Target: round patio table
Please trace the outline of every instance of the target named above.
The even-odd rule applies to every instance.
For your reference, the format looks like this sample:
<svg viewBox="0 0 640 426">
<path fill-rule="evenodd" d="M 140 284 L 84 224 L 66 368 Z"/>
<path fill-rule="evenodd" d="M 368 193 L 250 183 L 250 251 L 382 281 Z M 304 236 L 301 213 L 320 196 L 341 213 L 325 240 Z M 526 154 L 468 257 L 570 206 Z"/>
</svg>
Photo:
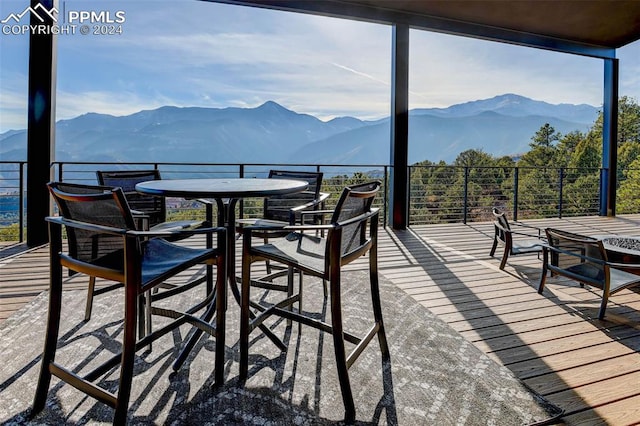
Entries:
<svg viewBox="0 0 640 426">
<path fill-rule="evenodd" d="M 151 195 L 191 199 L 215 199 L 218 207 L 218 226 L 226 226 L 226 279 L 231 287 L 235 300 L 240 303 L 239 289 L 236 284 L 235 263 L 235 207 L 240 198 L 267 197 L 304 191 L 309 186 L 306 181 L 283 179 L 249 178 L 221 178 L 219 179 L 163 179 L 138 183 L 135 188 L 139 192 Z M 225 314 L 227 304 L 226 285 L 216 286 L 215 296 L 201 318 L 209 323 L 217 310 L 215 323 L 216 333 L 216 354 L 215 381 L 216 385 L 223 385 Z M 174 363 L 174 370 L 179 369 L 190 351 L 203 333 L 202 329 L 196 328 Z M 262 331 L 281 348 L 280 340 L 265 326 L 261 326 Z M 208 291 L 212 292 L 212 268 L 208 265 L 207 270 Z M 210 204 L 207 208 L 207 219 L 212 223 L 212 209 Z M 212 238 L 207 237 L 207 246 L 212 247 Z"/>
<path fill-rule="evenodd" d="M 215 199 L 218 206 L 218 226 L 227 226 L 227 264 L 231 266 L 226 273 L 230 282 L 235 284 L 235 274 L 233 266 L 235 265 L 235 207 L 238 201 L 243 198 L 262 197 L 267 197 L 304 191 L 309 186 L 306 181 L 283 179 L 249 178 L 228 178 L 223 179 L 163 179 L 144 182 L 136 184 L 136 190 L 142 193 L 159 196 L 191 199 L 208 198 Z M 211 210 L 208 210 L 207 219 L 213 223 Z"/>
</svg>

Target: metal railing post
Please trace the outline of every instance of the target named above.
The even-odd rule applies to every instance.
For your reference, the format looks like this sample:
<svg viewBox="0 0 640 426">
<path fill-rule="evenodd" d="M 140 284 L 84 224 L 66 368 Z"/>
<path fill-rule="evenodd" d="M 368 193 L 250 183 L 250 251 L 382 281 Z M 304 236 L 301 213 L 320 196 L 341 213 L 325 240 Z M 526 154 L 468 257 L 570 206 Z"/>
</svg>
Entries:
<svg viewBox="0 0 640 426">
<path fill-rule="evenodd" d="M 514 174 L 513 197 L 513 220 L 516 221 L 518 220 L 518 196 L 519 174 L 519 168 L 515 166 L 514 170 Z"/>
<path fill-rule="evenodd" d="M 560 168 L 559 171 L 559 192 L 558 213 L 558 218 L 562 220 L 563 202 L 563 190 L 564 172 L 564 168 Z"/>
<path fill-rule="evenodd" d="M 241 219 L 243 218 L 244 208 L 243 199 L 240 199 L 238 203 L 239 209 L 239 218 Z M 243 178 L 245 173 L 245 164 L 239 164 L 239 178 Z"/>
<path fill-rule="evenodd" d="M 24 207 L 24 196 L 25 192 L 24 171 L 25 162 L 20 162 L 19 165 L 19 227 L 19 242 L 23 243 L 24 239 L 25 216 Z"/>
<path fill-rule="evenodd" d="M 407 188 L 407 207 L 406 205 L 407 213 L 407 225 L 410 226 L 411 222 L 411 174 L 412 170 L 411 166 L 407 166 L 407 181 L 408 179 Z M 385 214 L 385 216 L 385 222 L 387 219 Z"/>
<path fill-rule="evenodd" d="M 463 205 L 463 223 L 467 225 L 468 203 L 468 187 L 469 171 L 469 167 L 465 165 L 464 172 L 464 184 Z"/>
</svg>

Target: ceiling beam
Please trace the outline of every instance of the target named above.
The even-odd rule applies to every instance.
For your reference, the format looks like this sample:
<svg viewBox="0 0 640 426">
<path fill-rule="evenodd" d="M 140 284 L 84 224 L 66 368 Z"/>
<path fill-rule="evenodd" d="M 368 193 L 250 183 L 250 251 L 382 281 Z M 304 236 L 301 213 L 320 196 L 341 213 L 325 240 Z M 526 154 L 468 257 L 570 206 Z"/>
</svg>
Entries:
<svg viewBox="0 0 640 426">
<path fill-rule="evenodd" d="M 212 2 L 247 6 L 341 18 L 351 19 L 390 25 L 407 25 L 414 29 L 425 30 L 492 41 L 508 43 L 523 46 L 604 59 L 615 59 L 615 49 L 610 47 L 593 45 L 572 40 L 566 40 L 541 34 L 537 34 L 458 20 L 409 12 L 396 9 L 377 7 L 372 5 L 346 1 L 334 0 L 258 0 L 203 0 Z"/>
</svg>

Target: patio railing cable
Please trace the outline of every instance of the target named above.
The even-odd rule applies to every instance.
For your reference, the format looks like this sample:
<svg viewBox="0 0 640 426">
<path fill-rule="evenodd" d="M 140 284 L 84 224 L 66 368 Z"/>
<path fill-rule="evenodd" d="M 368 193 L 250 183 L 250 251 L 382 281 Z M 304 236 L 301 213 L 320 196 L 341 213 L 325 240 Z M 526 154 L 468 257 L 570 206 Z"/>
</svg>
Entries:
<svg viewBox="0 0 640 426">
<path fill-rule="evenodd" d="M 511 212 L 513 220 L 552 217 L 557 218 L 600 214 L 599 200 L 601 169 L 536 167 L 488 167 L 439 165 L 409 166 L 409 225 L 444 223 L 466 223 L 492 220 L 491 209 L 495 207 Z M 323 172 L 325 177 L 322 191 L 331 193 L 327 208 L 331 207 L 344 186 L 375 178 L 382 181 L 384 191 L 376 201 L 382 212 L 382 226 L 387 226 L 389 191 L 389 165 L 277 164 L 235 163 L 175 163 L 153 162 L 124 163 L 94 162 L 72 162 L 63 161 L 51 163 L 52 174 L 57 180 L 81 183 L 96 183 L 95 170 L 115 170 L 149 168 L 160 169 L 163 178 L 259 177 L 268 175 L 269 169 L 303 170 Z M 26 206 L 26 161 L 0 161 L 0 241 L 21 242 L 25 240 Z M 169 216 L 173 219 L 192 217 L 202 213 L 195 202 L 175 199 L 168 203 Z M 249 200 L 240 203 L 240 216 L 260 215 L 259 200 Z M 623 211 L 619 208 L 617 213 L 637 213 L 637 211 Z M 624 181 L 625 171 L 620 171 L 621 181 L 619 185 Z"/>
</svg>

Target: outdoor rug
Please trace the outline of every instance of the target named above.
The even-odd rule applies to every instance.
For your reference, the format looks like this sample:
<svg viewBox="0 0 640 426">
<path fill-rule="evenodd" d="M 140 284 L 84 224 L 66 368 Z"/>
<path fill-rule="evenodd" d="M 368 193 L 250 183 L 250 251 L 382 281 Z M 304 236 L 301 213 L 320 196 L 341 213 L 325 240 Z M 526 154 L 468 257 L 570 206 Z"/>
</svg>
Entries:
<svg viewBox="0 0 640 426">
<path fill-rule="evenodd" d="M 309 327 L 289 326 L 285 320 L 269 323 L 276 334 L 285 338 L 289 350 L 282 353 L 256 330 L 252 335 L 249 378 L 244 388 L 237 384 L 239 308 L 230 296 L 229 302 L 224 387 L 213 389 L 214 339 L 210 337 L 200 340 L 183 367 L 175 374 L 171 367 L 178 347 L 192 328 L 185 326 L 154 343 L 152 353 L 139 352 L 129 412 L 130 424 L 209 425 L 321 425 L 340 423 L 344 413 L 333 357 L 332 337 Z M 382 362 L 376 338 L 350 370 L 356 405 L 357 424 L 424 425 L 519 425 L 543 423 L 560 414 L 560 410 L 527 388 L 504 367 L 500 366 L 406 294 L 386 280 L 380 279 L 383 310 L 391 356 L 389 364 Z M 5 424 L 98 424 L 111 422 L 113 410 L 53 377 L 45 410 L 30 421 L 29 414 L 39 369 L 44 336 L 47 292 L 0 325 L 0 423 Z M 63 300 L 64 309 L 57 361 L 77 372 L 89 371 L 94 364 L 118 351 L 117 339 L 122 331 L 120 291 L 112 292 L 95 298 L 92 320 L 82 322 L 86 292 L 66 291 Z M 350 271 L 343 279 L 346 322 L 354 330 L 364 330 L 371 315 L 367 273 Z M 323 301 L 321 282 L 305 277 L 305 310 L 317 312 L 317 317 L 328 316 Z M 115 389 L 118 369 L 101 380 L 102 385 Z M 186 302 L 198 294 L 181 296 Z"/>
</svg>

